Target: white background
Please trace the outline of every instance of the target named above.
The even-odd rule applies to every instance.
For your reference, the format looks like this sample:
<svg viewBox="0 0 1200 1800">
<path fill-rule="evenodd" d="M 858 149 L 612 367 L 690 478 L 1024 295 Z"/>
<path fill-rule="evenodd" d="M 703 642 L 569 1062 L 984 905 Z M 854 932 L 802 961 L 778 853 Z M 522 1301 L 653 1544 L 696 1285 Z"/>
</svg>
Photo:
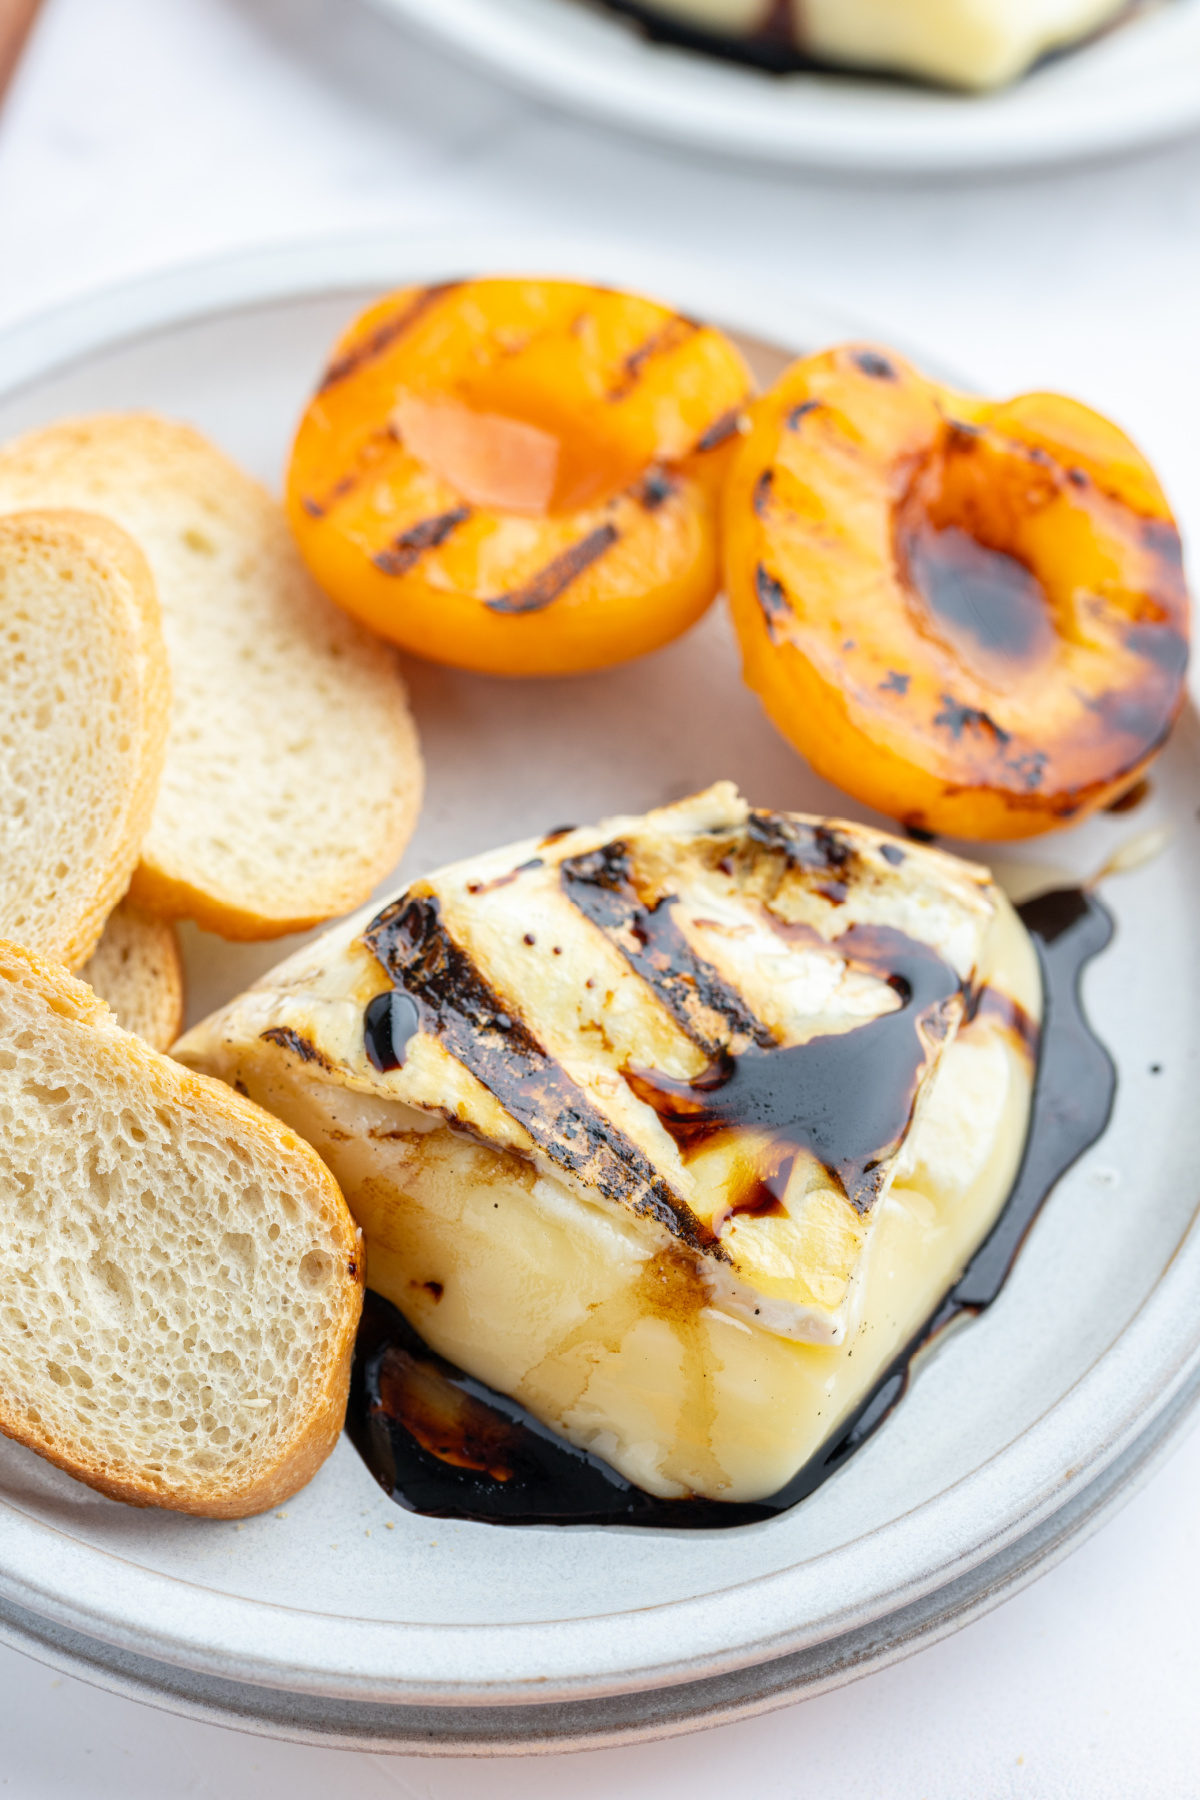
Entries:
<svg viewBox="0 0 1200 1800">
<path fill-rule="evenodd" d="M 1062 387 L 1116 415 L 1157 462 L 1193 542 L 1200 536 L 1200 142 L 1103 165 L 1005 179 L 874 181 L 755 170 L 643 145 L 566 119 L 461 70 L 350 0 L 50 0 L 0 120 L 0 324 L 98 284 L 208 252 L 379 225 L 518 224 L 648 243 L 782 281 L 932 348 L 994 391 Z M 392 1794 L 430 1800 L 542 1800 L 569 1790 L 575 1800 L 788 1800 L 808 1794 L 860 1800 L 1194 1800 L 1200 1793 L 1200 1438 L 1193 1438 L 1100 1536 L 997 1613 L 895 1669 L 755 1722 L 640 1748 L 524 1762 L 424 1761 L 309 1750 L 189 1724 L 111 1697 L 0 1650 L 0 1796 L 7 1800 L 209 1797 L 222 1800 L 368 1800 Z"/>
</svg>

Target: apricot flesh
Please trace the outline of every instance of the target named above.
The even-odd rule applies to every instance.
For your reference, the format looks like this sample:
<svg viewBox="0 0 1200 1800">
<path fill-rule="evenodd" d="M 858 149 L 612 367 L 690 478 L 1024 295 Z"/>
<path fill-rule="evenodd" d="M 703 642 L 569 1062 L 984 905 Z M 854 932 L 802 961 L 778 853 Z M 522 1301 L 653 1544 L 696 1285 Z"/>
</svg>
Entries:
<svg viewBox="0 0 1200 1800">
<path fill-rule="evenodd" d="M 338 603 L 394 642 L 433 660 L 501 675 L 562 674 L 605 666 L 662 646 L 697 620 L 717 592 L 719 494 L 751 388 L 750 370 L 725 336 L 639 296 L 566 281 L 483 279 L 400 290 L 370 309 L 343 336 L 298 429 L 287 479 L 288 512 L 302 553 L 319 583 Z"/>
<path fill-rule="evenodd" d="M 928 380 L 891 351 L 850 344 L 794 364 L 754 407 L 725 495 L 725 573 L 747 679 L 776 725 L 821 773 L 860 800 L 916 829 L 980 839 L 1023 838 L 1081 819 L 1131 788 L 1165 740 L 1184 699 L 1189 626 L 1179 533 L 1149 464 L 1117 427 L 1073 400 L 1042 393 L 994 404 Z"/>
</svg>

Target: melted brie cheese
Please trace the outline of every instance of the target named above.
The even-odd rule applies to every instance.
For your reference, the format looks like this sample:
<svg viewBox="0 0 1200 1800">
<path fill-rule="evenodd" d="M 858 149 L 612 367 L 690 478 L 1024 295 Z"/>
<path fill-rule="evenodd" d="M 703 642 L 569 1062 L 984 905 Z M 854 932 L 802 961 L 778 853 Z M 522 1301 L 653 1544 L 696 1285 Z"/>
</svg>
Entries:
<svg viewBox="0 0 1200 1800">
<path fill-rule="evenodd" d="M 819 1450 L 934 1310 L 996 1218 L 1013 1181 L 1027 1129 L 1033 1072 L 1028 1030 L 1041 1016 L 1037 957 L 1016 915 L 982 869 L 855 825 L 752 812 L 727 783 L 672 808 L 494 852 L 433 874 L 387 908 L 337 926 L 179 1043 L 180 1060 L 238 1085 L 309 1139 L 331 1166 L 368 1241 L 368 1283 L 400 1307 L 434 1348 L 654 1494 L 752 1501 L 777 1491 Z M 365 1008 L 395 991 L 414 1024 L 396 1068 L 377 1068 L 364 1037 Z"/>
<path fill-rule="evenodd" d="M 1129 0 L 793 0 L 793 32 L 797 48 L 829 63 L 894 71 L 966 88 L 995 88 L 1018 77 L 1044 54 L 1078 41 L 1118 15 Z M 750 37 L 765 30 L 775 11 L 768 0 L 642 0 L 647 9 L 728 37 Z"/>
</svg>

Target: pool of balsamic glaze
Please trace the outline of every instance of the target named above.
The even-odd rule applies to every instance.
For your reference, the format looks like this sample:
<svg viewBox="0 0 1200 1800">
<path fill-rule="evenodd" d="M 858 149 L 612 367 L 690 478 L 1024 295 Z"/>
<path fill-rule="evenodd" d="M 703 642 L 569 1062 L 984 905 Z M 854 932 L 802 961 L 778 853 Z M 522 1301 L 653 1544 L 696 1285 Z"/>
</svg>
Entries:
<svg viewBox="0 0 1200 1800">
<path fill-rule="evenodd" d="M 903 1395 L 915 1353 L 958 1315 L 978 1313 L 997 1297 L 1036 1214 L 1059 1178 L 1106 1129 L 1117 1083 L 1112 1060 L 1086 1020 L 1078 990 L 1083 967 L 1112 939 L 1112 917 L 1094 894 L 1066 888 L 1027 901 L 1018 910 L 1038 949 L 1044 985 L 1044 1017 L 1028 1139 L 1014 1187 L 994 1228 L 935 1313 L 887 1369 L 854 1414 L 780 1492 L 759 1503 L 725 1503 L 704 1499 L 662 1500 L 635 1487 L 602 1460 L 567 1444 L 514 1401 L 487 1388 L 433 1353 L 399 1311 L 380 1296 L 368 1291 L 356 1352 L 346 1430 L 376 1478 L 398 1504 L 422 1514 L 497 1524 L 626 1525 L 680 1529 L 726 1528 L 761 1522 L 797 1504 L 837 1471 L 872 1434 Z"/>
</svg>

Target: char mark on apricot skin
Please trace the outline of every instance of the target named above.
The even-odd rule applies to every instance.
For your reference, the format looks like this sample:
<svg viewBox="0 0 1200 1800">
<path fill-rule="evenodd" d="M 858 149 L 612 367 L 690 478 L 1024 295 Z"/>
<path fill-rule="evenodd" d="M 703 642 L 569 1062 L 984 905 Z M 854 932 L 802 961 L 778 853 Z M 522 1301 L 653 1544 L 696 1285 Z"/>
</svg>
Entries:
<svg viewBox="0 0 1200 1800">
<path fill-rule="evenodd" d="M 879 683 L 879 692 L 893 692 L 900 696 L 906 696 L 912 677 L 907 673 L 889 670 L 885 679 Z"/>
<path fill-rule="evenodd" d="M 794 432 L 798 431 L 804 418 L 821 408 L 823 403 L 817 399 L 810 399 L 796 405 L 790 409 L 786 416 L 785 425 L 789 431 Z"/>
<path fill-rule="evenodd" d="M 518 1018 L 513 1017 L 472 959 L 447 932 L 436 897 L 408 894 L 378 913 L 362 937 L 397 988 L 417 1007 L 421 1027 L 485 1086 L 553 1164 L 641 1216 L 653 1219 L 689 1248 L 728 1260 L 713 1234 L 670 1187 L 643 1152 L 606 1117 Z"/>
<path fill-rule="evenodd" d="M 791 617 L 791 606 L 782 583 L 760 563 L 755 570 L 755 593 L 772 641 L 778 641 L 777 630 L 780 624 Z"/>
<path fill-rule="evenodd" d="M 951 696 L 941 694 L 942 710 L 934 716 L 933 723 L 947 728 L 957 740 L 967 728 L 989 733 L 998 745 L 1007 745 L 1010 741 L 1010 734 L 995 722 L 986 711 L 968 706 L 955 700 Z"/>
<path fill-rule="evenodd" d="M 608 551 L 618 540 L 620 533 L 610 522 L 600 526 L 556 556 L 523 586 L 483 602 L 490 611 L 506 615 L 518 615 L 540 611 L 554 602 L 589 567 Z"/>
<path fill-rule="evenodd" d="M 1183 555 L 1181 538 L 1177 528 L 1171 521 L 1153 518 L 1144 518 L 1140 525 L 1141 536 L 1146 549 L 1166 563 L 1174 573 L 1181 577 L 1183 572 Z"/>
<path fill-rule="evenodd" d="M 678 483 L 676 478 L 664 468 L 653 467 L 629 490 L 631 498 L 647 512 L 657 511 L 672 495 L 677 489 Z"/>
<path fill-rule="evenodd" d="M 875 351 L 864 350 L 852 353 L 851 359 L 864 375 L 872 379 L 886 381 L 898 381 L 897 369 L 888 358 Z"/>
<path fill-rule="evenodd" d="M 647 364 L 656 357 L 674 351 L 703 329 L 699 323 L 679 315 L 673 315 L 622 360 L 620 375 L 605 397 L 610 402 L 623 401 L 631 394 L 640 381 Z"/>
<path fill-rule="evenodd" d="M 380 356 L 418 323 L 420 319 L 444 297 L 464 285 L 463 280 L 454 280 L 422 288 L 406 306 L 380 323 L 368 336 L 349 348 L 344 355 L 334 360 L 327 368 L 317 391 L 319 395 L 343 381 Z"/>
<path fill-rule="evenodd" d="M 765 519 L 770 503 L 774 481 L 774 469 L 769 467 L 760 473 L 755 483 L 752 499 L 753 510 L 758 518 Z"/>
<path fill-rule="evenodd" d="M 727 410 L 709 425 L 696 441 L 695 450 L 700 453 L 708 452 L 717 448 L 739 432 L 740 426 L 741 408 L 735 407 Z"/>
<path fill-rule="evenodd" d="M 398 576 L 409 572 L 426 552 L 443 544 L 457 528 L 471 517 L 471 509 L 464 506 L 424 519 L 399 534 L 388 547 L 372 556 L 371 560 L 375 567 L 387 576 Z"/>
<path fill-rule="evenodd" d="M 292 1053 L 305 1063 L 313 1063 L 325 1070 L 332 1072 L 332 1065 L 326 1056 L 306 1037 L 289 1027 L 271 1027 L 260 1034 L 261 1041 L 269 1042 Z"/>
<path fill-rule="evenodd" d="M 672 917 L 676 896 L 668 895 L 652 906 L 645 905 L 634 882 L 633 861 L 628 845 L 618 839 L 594 851 L 563 860 L 559 866 L 560 880 L 567 897 L 615 946 L 636 973 L 644 979 L 684 1031 L 710 1058 L 726 1049 L 734 1034 L 768 1048 L 775 1039 L 713 966 L 694 951 Z"/>
<path fill-rule="evenodd" d="M 1169 626 L 1150 624 L 1128 626 L 1123 635 L 1123 641 L 1126 649 L 1152 663 L 1170 677 L 1181 680 L 1187 667 L 1189 651 L 1186 638 Z"/>
</svg>

